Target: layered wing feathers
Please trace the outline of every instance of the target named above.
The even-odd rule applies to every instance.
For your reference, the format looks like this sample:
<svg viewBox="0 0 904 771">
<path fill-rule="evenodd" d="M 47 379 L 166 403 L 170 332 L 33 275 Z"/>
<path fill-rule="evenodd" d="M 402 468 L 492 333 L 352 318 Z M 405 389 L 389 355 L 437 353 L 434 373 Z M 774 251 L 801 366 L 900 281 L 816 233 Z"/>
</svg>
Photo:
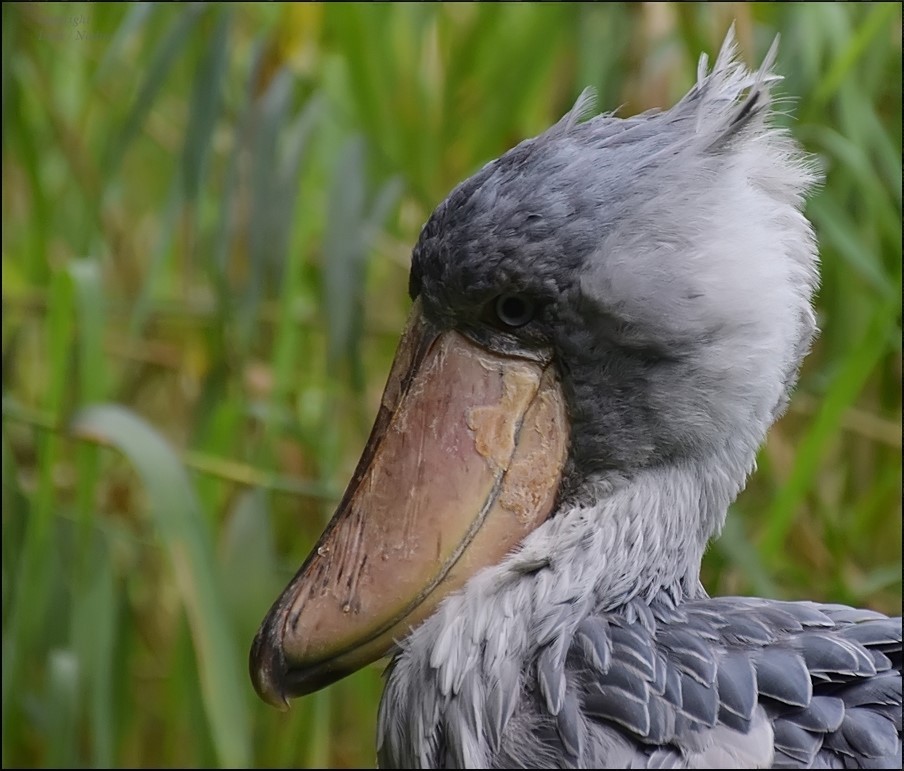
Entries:
<svg viewBox="0 0 904 771">
<path fill-rule="evenodd" d="M 563 753 L 576 766 L 593 764 L 595 748 L 612 746 L 614 732 L 635 746 L 632 767 L 681 767 L 730 755 L 746 736 L 757 730 L 761 738 L 771 735 L 771 747 L 764 747 L 761 761 L 779 767 L 901 767 L 901 620 L 842 606 L 725 597 L 687 602 L 679 611 L 658 612 L 654 624 L 631 623 L 623 613 L 593 615 L 578 625 L 564 654 L 561 640 L 537 657 L 538 705 L 550 720 Z"/>
</svg>

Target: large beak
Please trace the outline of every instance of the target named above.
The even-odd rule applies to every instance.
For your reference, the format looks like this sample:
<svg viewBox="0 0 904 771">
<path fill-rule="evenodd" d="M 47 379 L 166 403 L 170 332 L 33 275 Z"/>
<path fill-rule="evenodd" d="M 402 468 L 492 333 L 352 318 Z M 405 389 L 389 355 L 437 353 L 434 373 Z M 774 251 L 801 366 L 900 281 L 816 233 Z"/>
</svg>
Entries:
<svg viewBox="0 0 904 771">
<path fill-rule="evenodd" d="M 255 688 L 264 701 L 285 708 L 289 698 L 313 692 L 383 656 L 436 608 L 442 597 L 459 588 L 481 568 L 497 563 L 551 513 L 566 456 L 568 439 L 564 403 L 553 365 L 542 362 L 489 352 L 455 331 L 437 332 L 422 315 L 417 301 L 395 358 L 373 431 L 336 513 L 306 561 L 265 617 L 251 649 L 250 669 Z"/>
</svg>

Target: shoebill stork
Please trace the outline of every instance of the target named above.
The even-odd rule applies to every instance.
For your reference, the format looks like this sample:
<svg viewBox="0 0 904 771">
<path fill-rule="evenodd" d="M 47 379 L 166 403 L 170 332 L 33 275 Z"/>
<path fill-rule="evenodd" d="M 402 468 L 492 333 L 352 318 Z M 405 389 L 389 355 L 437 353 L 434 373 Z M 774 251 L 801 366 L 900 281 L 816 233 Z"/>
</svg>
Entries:
<svg viewBox="0 0 904 771">
<path fill-rule="evenodd" d="M 673 108 L 621 119 L 605 114 L 587 119 L 586 96 L 549 131 L 521 143 L 455 188 L 430 216 L 413 251 L 409 288 L 413 304 L 369 441 L 337 512 L 303 566 L 269 611 L 253 644 L 250 673 L 260 697 L 274 705 L 310 693 L 385 655 L 391 655 L 378 721 L 379 765 L 400 768 L 625 767 L 901 767 L 901 620 L 840 605 L 707 595 L 699 579 L 701 556 L 752 469 L 768 428 L 784 409 L 815 329 L 811 298 L 817 283 L 817 248 L 802 206 L 818 175 L 793 139 L 770 120 L 773 49 L 755 73 L 743 67 L 730 35 L 711 72 L 702 57 L 697 83 Z"/>
</svg>

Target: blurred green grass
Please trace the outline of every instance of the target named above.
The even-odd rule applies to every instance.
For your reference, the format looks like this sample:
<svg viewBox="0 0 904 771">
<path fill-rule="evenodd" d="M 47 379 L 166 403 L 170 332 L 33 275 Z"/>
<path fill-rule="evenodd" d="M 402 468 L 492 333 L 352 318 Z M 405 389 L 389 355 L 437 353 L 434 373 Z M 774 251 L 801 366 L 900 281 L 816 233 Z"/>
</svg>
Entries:
<svg viewBox="0 0 904 771">
<path fill-rule="evenodd" d="M 773 430 L 754 477 L 705 562 L 704 582 L 712 593 L 751 593 L 846 602 L 898 613 L 901 605 L 901 9 L 899 4 L 185 5 L 4 4 L 2 10 L 3 296 L 2 567 L 3 621 L 2 756 L 3 766 L 372 766 L 380 670 L 374 666 L 281 714 L 257 702 L 246 673 L 245 658 L 257 624 L 318 535 L 363 445 L 407 309 L 407 265 L 420 225 L 453 185 L 491 158 L 560 117 L 585 85 L 597 87 L 601 107 L 625 114 L 671 103 L 691 84 L 699 51 L 714 53 L 733 18 L 746 59 L 758 62 L 777 32 L 791 128 L 827 169 L 826 184 L 808 207 L 820 238 L 823 279 L 818 304 L 821 333 L 789 413 Z"/>
</svg>

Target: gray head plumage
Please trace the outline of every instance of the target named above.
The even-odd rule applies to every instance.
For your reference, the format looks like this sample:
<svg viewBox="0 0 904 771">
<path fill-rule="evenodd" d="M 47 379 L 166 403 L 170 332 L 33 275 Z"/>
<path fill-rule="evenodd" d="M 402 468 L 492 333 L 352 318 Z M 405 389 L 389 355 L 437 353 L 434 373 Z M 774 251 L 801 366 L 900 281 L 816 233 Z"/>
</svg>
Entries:
<svg viewBox="0 0 904 771">
<path fill-rule="evenodd" d="M 457 187 L 427 222 L 413 256 L 411 293 L 423 295 L 426 310 L 450 325 L 465 324 L 485 302 L 501 291 L 530 293 L 543 306 L 537 325 L 520 340 L 526 347 L 550 337 L 565 368 L 573 421 L 572 467 L 586 474 L 601 469 L 631 469 L 687 457 L 728 456 L 745 476 L 770 424 L 782 412 L 816 326 L 810 302 L 817 283 L 816 245 L 802 206 L 818 175 L 788 133 L 774 125 L 770 86 L 780 78 L 772 73 L 776 45 L 755 73 L 738 61 L 731 32 L 710 74 L 702 56 L 696 86 L 670 110 L 649 112 L 624 120 L 606 113 L 582 122 L 591 100 L 586 91 L 567 115 L 544 134 L 520 144 Z"/>
</svg>

